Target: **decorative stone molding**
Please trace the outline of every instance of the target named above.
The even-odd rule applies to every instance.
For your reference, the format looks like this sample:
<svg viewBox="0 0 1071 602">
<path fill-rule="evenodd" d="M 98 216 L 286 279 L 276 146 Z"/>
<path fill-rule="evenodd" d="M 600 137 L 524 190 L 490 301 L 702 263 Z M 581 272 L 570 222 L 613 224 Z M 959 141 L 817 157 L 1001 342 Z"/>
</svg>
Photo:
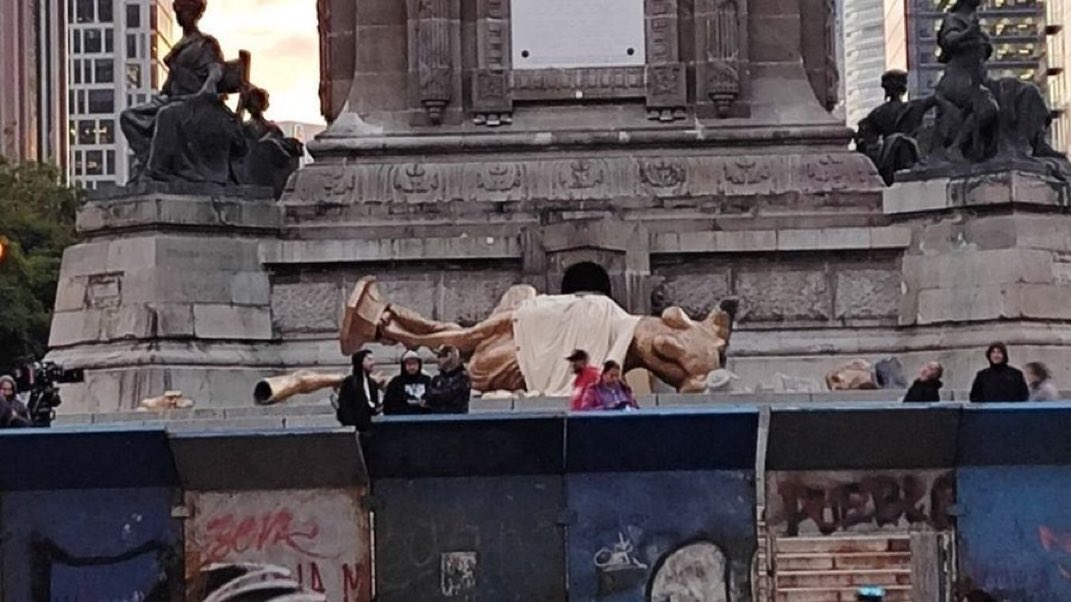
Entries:
<svg viewBox="0 0 1071 602">
<path fill-rule="evenodd" d="M 680 60 L 680 45 L 678 15 L 678 0 L 646 0 L 645 5 L 646 49 L 646 102 L 649 118 L 665 122 L 684 118 L 687 99 L 687 72 L 684 65 Z"/>
<path fill-rule="evenodd" d="M 428 120 L 433 126 L 442 123 L 446 106 L 455 101 L 455 81 L 459 67 L 460 29 L 460 15 L 459 0 L 408 0 L 409 28 L 409 55 L 411 86 L 415 86 L 416 103 L 426 112 Z"/>
<path fill-rule="evenodd" d="M 472 101 L 475 124 L 495 126 L 512 122 L 513 101 L 510 80 L 511 61 L 510 48 L 510 0 L 478 0 L 476 28 L 477 44 L 477 67 L 472 77 Z"/>
<path fill-rule="evenodd" d="M 645 77 L 645 67 L 601 67 L 566 69 L 517 70 L 512 73 L 512 95 L 517 100 L 561 100 L 642 98 L 646 92 Z"/>
<path fill-rule="evenodd" d="M 747 10 L 747 0 L 696 0 L 695 24 L 696 84 L 698 104 L 713 104 L 717 116 L 723 118 L 735 115 L 734 106 L 743 93 L 748 71 Z"/>
</svg>

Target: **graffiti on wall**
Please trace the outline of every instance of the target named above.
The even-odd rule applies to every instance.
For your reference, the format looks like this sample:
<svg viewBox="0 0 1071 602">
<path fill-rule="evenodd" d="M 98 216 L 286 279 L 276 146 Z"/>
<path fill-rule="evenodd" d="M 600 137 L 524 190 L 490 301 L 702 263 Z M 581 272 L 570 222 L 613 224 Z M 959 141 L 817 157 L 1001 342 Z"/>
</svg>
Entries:
<svg viewBox="0 0 1071 602">
<path fill-rule="evenodd" d="M 354 602 L 370 598 L 369 537 L 366 515 L 358 507 L 358 493 L 355 489 L 277 492 L 212 492 L 187 494 L 187 504 L 193 513 L 186 526 L 186 556 L 187 576 L 193 578 L 213 566 L 265 565 L 286 570 L 298 584 L 333 601 Z"/>
<path fill-rule="evenodd" d="M 329 602 L 326 596 L 296 582 L 290 570 L 285 568 L 266 564 L 244 563 L 246 564 L 222 563 L 209 565 L 203 569 L 189 586 L 189 598 L 196 602 L 217 602 L 266 600 L 301 600 L 305 602 Z"/>
<path fill-rule="evenodd" d="M 937 530 L 945 530 L 954 526 L 950 510 L 955 502 L 955 479 L 950 471 L 915 471 L 837 472 L 772 472 L 768 478 L 767 516 L 770 527 L 775 534 L 793 536 L 805 534 L 832 534 L 838 532 L 868 532 L 885 529 L 901 529 L 910 526 L 926 525 Z"/>
<path fill-rule="evenodd" d="M 30 556 L 31 597 L 35 600 L 77 600 L 125 599 L 163 602 L 170 599 L 170 592 L 177 575 L 170 569 L 174 551 L 169 544 L 156 540 L 148 541 L 118 554 L 85 556 L 73 554 L 49 538 L 36 534 L 31 537 Z M 145 567 L 155 567 L 162 569 L 155 583 L 144 583 Z"/>
<path fill-rule="evenodd" d="M 1054 528 L 1046 525 L 1040 525 L 1038 529 L 1039 542 L 1043 550 L 1050 556 L 1051 564 L 1064 579 L 1071 581 L 1071 530 Z"/>
<path fill-rule="evenodd" d="M 440 560 L 441 590 L 443 595 L 447 597 L 455 597 L 468 596 L 476 590 L 476 576 L 477 552 L 448 552 L 442 554 Z"/>
</svg>

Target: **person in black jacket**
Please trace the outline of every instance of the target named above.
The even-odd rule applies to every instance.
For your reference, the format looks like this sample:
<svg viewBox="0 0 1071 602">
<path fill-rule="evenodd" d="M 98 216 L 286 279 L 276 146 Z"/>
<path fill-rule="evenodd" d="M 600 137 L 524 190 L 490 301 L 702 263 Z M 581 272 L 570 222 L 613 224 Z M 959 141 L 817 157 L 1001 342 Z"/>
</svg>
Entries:
<svg viewBox="0 0 1071 602">
<path fill-rule="evenodd" d="M 378 384 L 372 377 L 372 371 L 375 366 L 375 360 L 371 350 L 364 349 L 351 357 L 353 372 L 343 380 L 338 397 L 338 406 L 336 412 L 337 419 L 343 426 L 354 426 L 359 431 L 367 431 L 371 425 L 372 417 L 380 412 Z"/>
<path fill-rule="evenodd" d="M 1028 401 L 1030 393 L 1022 371 L 1008 365 L 1008 355 L 1006 347 L 1003 343 L 996 342 L 990 345 L 985 354 L 991 366 L 978 372 L 974 380 L 970 394 L 970 402 L 1015 402 Z"/>
<path fill-rule="evenodd" d="M 931 361 L 924 364 L 920 370 L 918 379 L 916 379 L 907 392 L 904 398 L 903 402 L 940 402 L 940 390 L 943 385 L 940 379 L 943 374 L 943 368 L 941 364 L 935 361 Z"/>
<path fill-rule="evenodd" d="M 406 351 L 402 356 L 400 374 L 390 381 L 385 392 L 383 407 L 384 414 L 389 415 L 423 414 L 428 412 L 424 406 L 426 393 L 432 379 L 422 371 L 422 361 L 418 353 L 411 351 Z"/>
<path fill-rule="evenodd" d="M 453 413 L 463 414 L 468 412 L 471 390 L 470 378 L 461 361 L 458 349 L 450 345 L 439 348 L 437 352 L 438 363 L 440 372 L 432 379 L 425 396 L 425 405 L 429 412 L 446 414 Z"/>
</svg>

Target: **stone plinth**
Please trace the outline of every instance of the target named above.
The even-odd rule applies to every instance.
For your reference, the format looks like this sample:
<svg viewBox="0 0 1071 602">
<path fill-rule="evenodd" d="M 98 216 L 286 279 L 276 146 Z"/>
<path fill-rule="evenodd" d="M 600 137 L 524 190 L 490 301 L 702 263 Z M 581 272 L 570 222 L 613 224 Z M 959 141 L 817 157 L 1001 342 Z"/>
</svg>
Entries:
<svg viewBox="0 0 1071 602">
<path fill-rule="evenodd" d="M 1071 185 L 1064 181 L 1036 170 L 1011 170 L 981 171 L 953 177 L 939 176 L 927 179 L 913 178 L 898 182 L 884 192 L 884 211 L 889 214 L 904 214 L 972 207 L 976 208 L 1023 207 L 1032 206 L 1042 209 L 1059 209 L 1071 206 Z"/>
<path fill-rule="evenodd" d="M 139 187 L 92 198 L 79 211 L 77 224 L 84 241 L 64 252 L 50 341 L 50 359 L 86 369 L 86 383 L 66 386 L 64 396 L 71 409 L 115 410 L 132 408 L 142 399 L 175 388 L 202 402 L 244 399 L 265 368 L 278 364 L 270 312 L 270 277 L 262 270 L 259 255 L 262 241 L 277 238 L 282 220 L 271 196 L 252 198 L 243 191 L 219 195 L 219 191 L 197 189 L 198 194 L 182 194 L 166 188 Z"/>
</svg>

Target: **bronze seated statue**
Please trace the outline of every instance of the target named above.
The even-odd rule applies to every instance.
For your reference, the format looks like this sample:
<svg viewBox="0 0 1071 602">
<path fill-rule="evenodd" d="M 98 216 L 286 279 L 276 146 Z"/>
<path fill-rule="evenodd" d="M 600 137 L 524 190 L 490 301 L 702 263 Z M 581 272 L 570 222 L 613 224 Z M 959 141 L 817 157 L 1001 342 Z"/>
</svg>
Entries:
<svg viewBox="0 0 1071 602">
<path fill-rule="evenodd" d="M 132 107 L 121 113 L 121 127 L 137 159 L 134 181 L 209 183 L 221 186 L 251 185 L 272 187 L 278 196 L 286 179 L 296 168 L 303 150 L 299 141 L 285 138 L 275 125 L 263 119 L 263 110 L 267 108 L 267 93 L 249 84 L 250 55 L 243 51 L 236 61 L 224 61 L 217 39 L 201 32 L 197 25 L 206 8 L 206 0 L 174 0 L 174 10 L 184 35 L 163 59 L 169 70 L 161 92 L 144 105 Z M 239 94 L 239 111 L 232 111 L 224 101 L 227 94 Z M 248 106 L 253 116 L 252 122 L 242 123 L 242 115 Z"/>
<path fill-rule="evenodd" d="M 1032 83 L 1011 77 L 992 79 L 986 75 L 986 65 L 993 52 L 993 45 L 976 14 L 981 0 L 957 0 L 943 18 L 937 37 L 940 62 L 946 66 L 933 95 L 908 102 L 901 100 L 907 89 L 907 74 L 901 71 L 890 71 L 883 75 L 882 84 L 886 91 L 886 101 L 860 122 L 856 139 L 856 148 L 871 158 L 886 184 L 891 185 L 897 172 L 914 172 L 946 177 L 979 169 L 1028 169 L 1064 180 L 1071 180 L 1071 167 L 1065 155 L 1053 149 L 1047 140 L 1052 117 L 1040 89 Z M 926 113 L 935 108 L 931 127 L 925 127 Z M 930 139 L 925 145 L 916 143 L 925 134 Z"/>
</svg>

